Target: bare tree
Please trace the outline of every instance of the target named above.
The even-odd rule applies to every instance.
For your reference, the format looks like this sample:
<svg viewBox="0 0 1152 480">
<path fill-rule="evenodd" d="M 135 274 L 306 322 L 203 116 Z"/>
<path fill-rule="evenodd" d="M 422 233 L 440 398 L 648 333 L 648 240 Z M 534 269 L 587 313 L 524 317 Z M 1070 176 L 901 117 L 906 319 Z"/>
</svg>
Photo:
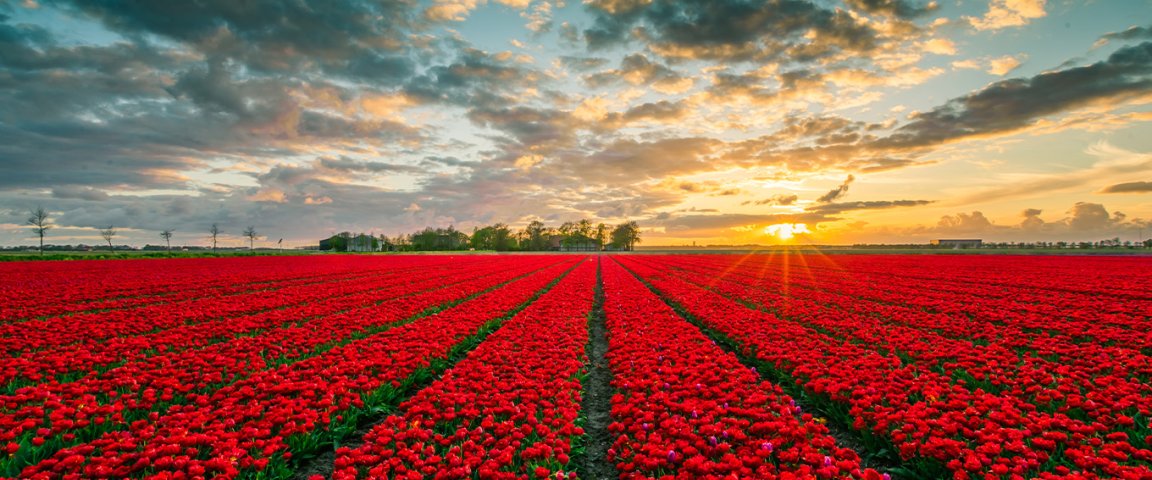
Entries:
<svg viewBox="0 0 1152 480">
<path fill-rule="evenodd" d="M 110 252 L 114 249 L 112 244 L 112 240 L 116 235 L 117 232 L 113 225 L 109 225 L 108 227 L 100 230 L 101 235 L 107 242 L 109 246 Z"/>
<path fill-rule="evenodd" d="M 209 231 L 212 243 L 212 249 L 215 254 L 217 247 L 217 243 L 218 235 L 220 234 L 220 230 L 217 223 L 213 223 L 211 226 Z"/>
<path fill-rule="evenodd" d="M 250 225 L 244 230 L 243 235 L 249 239 L 250 243 L 250 250 L 254 250 L 254 241 L 258 234 L 254 227 Z"/>
<path fill-rule="evenodd" d="M 44 238 L 47 231 L 53 227 L 49 223 L 49 213 L 42 207 L 37 207 L 35 210 L 31 210 L 27 223 L 33 227 L 33 232 L 38 235 L 40 244 L 39 249 L 40 254 L 43 255 Z"/>
<path fill-rule="evenodd" d="M 164 229 L 159 235 L 166 240 L 167 247 L 167 251 L 171 253 L 171 247 L 170 240 L 173 235 L 173 229 Z"/>
</svg>

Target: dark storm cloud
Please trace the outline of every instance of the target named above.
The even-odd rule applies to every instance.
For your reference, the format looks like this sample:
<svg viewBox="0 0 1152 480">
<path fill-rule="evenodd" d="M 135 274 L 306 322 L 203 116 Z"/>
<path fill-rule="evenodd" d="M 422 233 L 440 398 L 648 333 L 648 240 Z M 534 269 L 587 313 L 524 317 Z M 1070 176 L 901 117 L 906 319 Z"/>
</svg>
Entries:
<svg viewBox="0 0 1152 480">
<path fill-rule="evenodd" d="M 846 202 L 830 203 L 809 207 L 805 211 L 824 214 L 838 214 L 848 211 L 886 209 L 900 207 L 911 207 L 927 205 L 935 202 L 928 200 L 896 200 L 894 201 L 866 201 Z"/>
<path fill-rule="evenodd" d="M 846 195 L 850 185 L 856 178 L 852 175 L 848 175 L 845 181 L 837 187 L 831 190 L 818 198 L 817 201 L 823 203 L 831 202 Z"/>
<path fill-rule="evenodd" d="M 836 50 L 867 51 L 875 46 L 877 33 L 856 21 L 845 10 L 833 10 L 805 0 L 725 0 L 721 1 L 705 0 L 684 1 L 658 0 L 647 2 L 623 0 L 600 0 L 587 3 L 595 23 L 583 33 L 590 49 L 598 49 L 626 42 L 633 36 L 642 38 L 656 49 L 671 57 L 738 61 L 779 55 L 788 48 L 795 47 L 790 53 L 800 55 L 805 60 Z M 816 35 L 814 39 L 802 39 L 802 35 L 810 32 Z M 885 2 L 862 2 L 880 7 Z"/>
<path fill-rule="evenodd" d="M 1128 183 L 1123 183 L 1111 185 L 1101 190 L 1100 193 L 1152 193 L 1152 182 L 1126 182 Z"/>
<path fill-rule="evenodd" d="M 1010 79 L 994 83 L 976 92 L 954 99 L 943 105 L 927 112 L 919 114 L 889 137 L 877 142 L 879 147 L 910 148 L 936 145 L 963 138 L 1010 132 L 1028 126 L 1041 117 L 1103 101 L 1117 101 L 1152 90 L 1152 42 L 1146 42 L 1138 45 L 1119 49 L 1104 60 L 1091 65 L 1047 72 L 1028 78 Z"/>
</svg>

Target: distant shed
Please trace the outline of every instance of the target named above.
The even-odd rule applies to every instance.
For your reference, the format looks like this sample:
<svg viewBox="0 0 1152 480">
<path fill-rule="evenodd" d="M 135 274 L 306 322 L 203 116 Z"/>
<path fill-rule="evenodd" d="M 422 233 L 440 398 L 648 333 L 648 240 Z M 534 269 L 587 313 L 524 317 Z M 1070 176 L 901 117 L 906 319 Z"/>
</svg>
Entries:
<svg viewBox="0 0 1152 480">
<path fill-rule="evenodd" d="M 982 239 L 939 239 L 930 241 L 932 245 L 941 247 L 958 249 L 973 248 L 980 248 L 982 245 Z"/>
</svg>

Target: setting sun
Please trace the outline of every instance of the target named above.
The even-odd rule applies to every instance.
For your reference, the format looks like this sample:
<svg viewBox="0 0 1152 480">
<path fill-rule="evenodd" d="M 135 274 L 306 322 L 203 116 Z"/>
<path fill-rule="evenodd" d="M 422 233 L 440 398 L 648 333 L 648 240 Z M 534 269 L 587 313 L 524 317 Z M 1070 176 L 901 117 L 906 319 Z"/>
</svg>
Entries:
<svg viewBox="0 0 1152 480">
<path fill-rule="evenodd" d="M 790 240 L 798 234 L 805 234 L 810 232 L 806 224 L 802 223 L 784 223 L 771 225 L 765 228 L 765 233 L 771 236 L 774 236 L 781 240 Z"/>
</svg>

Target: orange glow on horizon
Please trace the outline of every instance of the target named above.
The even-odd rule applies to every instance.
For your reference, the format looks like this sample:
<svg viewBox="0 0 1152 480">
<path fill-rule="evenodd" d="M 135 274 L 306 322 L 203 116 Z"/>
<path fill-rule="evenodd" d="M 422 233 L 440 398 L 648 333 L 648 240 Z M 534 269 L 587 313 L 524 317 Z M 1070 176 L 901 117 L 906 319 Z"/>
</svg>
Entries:
<svg viewBox="0 0 1152 480">
<path fill-rule="evenodd" d="M 765 228 L 764 231 L 767 235 L 774 236 L 780 240 L 785 241 L 789 240 L 800 234 L 806 234 L 811 233 L 806 224 L 802 223 L 783 223 L 771 225 Z"/>
</svg>

